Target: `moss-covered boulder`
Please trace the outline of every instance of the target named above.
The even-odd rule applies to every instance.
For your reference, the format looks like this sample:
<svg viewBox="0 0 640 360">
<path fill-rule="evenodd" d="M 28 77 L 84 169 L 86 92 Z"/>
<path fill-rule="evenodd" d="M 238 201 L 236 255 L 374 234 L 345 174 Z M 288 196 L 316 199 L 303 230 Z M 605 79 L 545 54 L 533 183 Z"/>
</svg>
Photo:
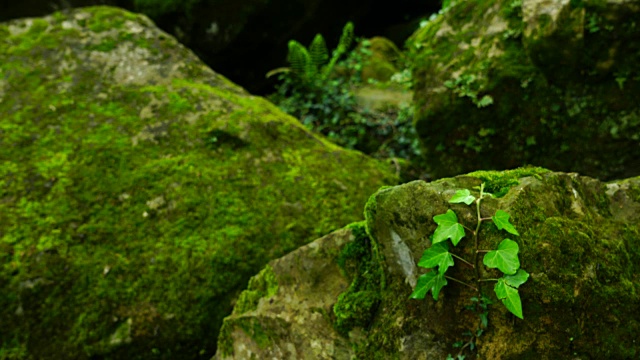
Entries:
<svg viewBox="0 0 640 360">
<path fill-rule="evenodd" d="M 279 259 L 271 261 L 260 273 L 251 279 L 248 289 L 241 294 L 231 316 L 226 318 L 222 327 L 216 359 L 292 359 L 296 358 L 313 359 L 350 359 L 355 353 L 349 341 L 334 330 L 331 320 L 336 299 L 349 288 L 350 277 L 340 266 L 344 267 L 349 259 L 344 254 L 346 248 L 352 248 L 359 242 L 368 241 L 364 228 L 364 223 L 357 223 L 349 227 L 335 232 L 313 242 Z"/>
<path fill-rule="evenodd" d="M 410 42 L 413 49 L 416 115 L 415 123 L 434 176 L 449 176 L 479 169 L 503 169 L 532 164 L 562 171 L 573 171 L 607 180 L 639 175 L 640 167 L 636 159 L 640 156 L 640 109 L 637 99 L 640 94 L 640 73 L 637 65 L 640 61 L 640 27 L 636 24 L 640 14 L 639 1 L 590 0 L 578 1 L 510 0 L 489 1 L 473 0 L 469 1 L 455 1 L 415 33 Z"/>
<path fill-rule="evenodd" d="M 640 278 L 640 178 L 605 183 L 573 173 L 558 173 L 539 168 L 522 168 L 504 172 L 479 172 L 429 183 L 419 181 L 382 189 L 371 197 L 366 207 L 366 227 L 359 223 L 275 262 L 253 281 L 255 285 L 245 293 L 252 305 L 226 319 L 220 339 L 219 358 L 248 358 L 247 349 L 263 358 L 282 350 L 287 354 L 314 346 L 334 350 L 333 357 L 320 354 L 315 359 L 349 359 L 351 355 L 364 359 L 442 359 L 459 354 L 469 359 L 636 359 L 640 354 L 637 336 L 640 331 Z M 429 293 L 425 300 L 409 299 L 418 278 L 426 269 L 417 266 L 437 226 L 432 217 L 452 209 L 466 227 L 475 227 L 477 220 L 476 207 L 448 202 L 457 190 L 468 189 L 477 197 L 480 183 L 497 197 L 483 200 L 479 215 L 484 218 L 493 216 L 499 208 L 510 214 L 519 236 L 508 235 L 518 243 L 520 264 L 531 276 L 519 289 L 524 316 L 523 321 L 511 314 L 495 296 L 492 281 L 482 286 L 482 291 L 494 303 L 488 307 L 487 326 L 483 328 L 472 298 L 478 296 L 476 291 L 452 280 L 441 291 L 436 302 Z M 493 249 L 507 234 L 498 230 L 489 221 L 480 226 L 479 249 Z M 475 285 L 473 270 L 457 259 L 447 275 Z M 472 259 L 475 252 L 471 232 L 452 251 L 463 258 Z M 480 266 L 481 277 L 498 277 L 498 271 Z M 273 271 L 268 286 L 261 285 L 266 271 Z M 336 297 L 338 284 L 345 287 L 345 278 L 351 283 Z M 314 325 L 302 330 L 300 324 L 312 320 Z M 321 267 L 316 261 L 319 256 L 326 260 Z M 304 345 L 297 341 L 303 333 Z M 321 306 L 306 306 L 315 302 Z"/>
<path fill-rule="evenodd" d="M 195 55 L 153 25 L 148 18 L 109 7 L 96 7 L 0 24 L 0 289 L 0 358 L 5 359 L 184 359 L 209 358 L 215 350 L 216 337 L 223 317 L 231 312 L 232 302 L 248 279 L 269 261 L 349 222 L 360 220 L 367 197 L 382 185 L 397 181 L 386 166 L 354 151 L 346 151 L 313 134 L 263 98 L 254 97 L 205 66 Z"/>
</svg>

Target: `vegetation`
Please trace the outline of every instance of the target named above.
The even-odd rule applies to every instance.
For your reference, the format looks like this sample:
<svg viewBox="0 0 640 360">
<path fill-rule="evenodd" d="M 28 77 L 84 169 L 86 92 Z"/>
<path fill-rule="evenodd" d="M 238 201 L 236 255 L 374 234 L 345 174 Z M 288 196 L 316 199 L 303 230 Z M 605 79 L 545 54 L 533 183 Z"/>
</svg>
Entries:
<svg viewBox="0 0 640 360">
<path fill-rule="evenodd" d="M 514 236 L 519 236 L 518 232 L 509 220 L 510 215 L 502 210 L 497 210 L 494 216 L 487 218 L 481 217 L 481 203 L 484 198 L 493 195 L 484 191 L 485 186 L 483 182 L 479 189 L 479 194 L 477 198 L 467 189 L 457 191 L 449 201 L 451 203 L 464 203 L 468 205 L 475 203 L 477 220 L 475 229 L 467 227 L 459 222 L 455 212 L 450 209 L 444 214 L 436 215 L 433 219 L 438 225 L 431 239 L 431 245 L 424 253 L 417 265 L 431 270 L 420 276 L 414 291 L 410 297 L 414 299 L 423 299 L 429 291 L 437 302 L 441 288 L 447 285 L 449 280 L 468 286 L 478 293 L 472 300 L 476 307 L 471 309 L 478 314 L 480 319 L 478 327 L 475 332 L 469 332 L 470 338 L 461 348 L 458 358 L 460 358 L 464 349 L 468 347 L 473 350 L 476 338 L 481 336 L 488 324 L 488 306 L 492 302 L 482 291 L 483 282 L 495 281 L 494 291 L 498 299 L 504 304 L 506 308 L 518 318 L 523 319 L 522 307 L 518 289 L 529 278 L 529 274 L 521 268 L 518 256 L 519 247 L 517 243 L 509 238 L 501 241 L 495 250 L 484 250 L 479 248 L 479 237 L 482 223 L 491 220 L 498 230 L 503 230 Z M 470 284 L 450 276 L 446 275 L 447 270 L 455 265 L 454 258 L 475 271 L 475 284 Z M 474 247 L 473 260 L 470 261 L 450 252 L 449 241 L 455 248 L 465 236 L 467 231 L 472 234 Z M 483 278 L 479 262 L 480 254 L 484 254 L 483 263 L 486 267 L 499 270 L 505 275 L 499 278 Z"/>
<path fill-rule="evenodd" d="M 297 118 L 308 128 L 324 135 L 334 142 L 344 147 L 355 149 L 379 158 L 399 157 L 406 159 L 416 159 L 420 154 L 417 137 L 413 125 L 413 108 L 408 104 L 377 110 L 367 108 L 359 104 L 352 90 L 363 85 L 361 74 L 370 52 L 368 40 L 359 40 L 357 48 L 351 49 L 354 38 L 354 28 L 352 23 L 346 23 L 337 46 L 330 57 L 324 39 L 321 34 L 316 35 L 308 48 L 294 40 L 290 40 L 288 59 L 290 67 L 276 69 L 270 72 L 268 76 L 277 75 L 280 82 L 270 99 L 286 112 Z M 406 84 L 406 70 L 403 78 L 402 74 L 394 78 L 399 82 Z"/>
</svg>

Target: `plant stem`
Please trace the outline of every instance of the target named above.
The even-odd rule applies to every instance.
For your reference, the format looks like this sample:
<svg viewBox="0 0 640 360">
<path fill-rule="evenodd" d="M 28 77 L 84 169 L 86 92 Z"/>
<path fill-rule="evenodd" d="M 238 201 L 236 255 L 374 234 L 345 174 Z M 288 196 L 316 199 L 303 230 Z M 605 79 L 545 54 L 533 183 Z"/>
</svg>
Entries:
<svg viewBox="0 0 640 360">
<path fill-rule="evenodd" d="M 480 271 L 478 264 L 479 258 L 478 253 L 479 255 L 479 232 L 482 221 L 480 210 L 480 204 L 483 198 L 484 192 L 484 183 L 482 183 L 480 187 L 480 195 L 476 202 L 477 222 L 476 229 L 474 233 L 474 237 L 475 249 L 476 251 L 474 255 L 474 267 L 476 275 L 477 291 L 479 296 L 481 296 L 481 292 Z"/>
<path fill-rule="evenodd" d="M 461 347 L 457 355 L 457 358 L 460 358 L 465 348 L 469 347 L 474 341 L 476 336 L 472 335 L 471 339 Z"/>
<path fill-rule="evenodd" d="M 460 280 L 445 275 L 445 278 L 461 284 L 466 286 L 474 290 L 478 291 L 479 289 L 475 287 Z"/>
<path fill-rule="evenodd" d="M 450 253 L 452 256 L 458 259 L 464 263 L 472 267 L 472 268 L 475 267 L 473 264 L 467 261 L 461 257 L 458 256 L 452 253 Z"/>
<path fill-rule="evenodd" d="M 487 253 L 493 250 L 476 250 L 476 253 Z"/>
<path fill-rule="evenodd" d="M 488 278 L 486 279 L 480 279 L 479 281 L 481 282 L 496 281 L 496 282 L 500 280 L 496 278 Z"/>
</svg>

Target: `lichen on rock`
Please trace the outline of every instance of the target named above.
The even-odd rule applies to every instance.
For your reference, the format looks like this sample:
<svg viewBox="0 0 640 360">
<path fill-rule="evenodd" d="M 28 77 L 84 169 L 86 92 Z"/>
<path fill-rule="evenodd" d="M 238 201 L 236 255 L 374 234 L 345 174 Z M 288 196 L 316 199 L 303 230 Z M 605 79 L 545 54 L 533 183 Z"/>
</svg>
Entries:
<svg viewBox="0 0 640 360">
<path fill-rule="evenodd" d="M 253 96 L 205 66 L 194 54 L 154 26 L 148 18 L 111 7 L 94 7 L 56 13 L 40 19 L 23 19 L 0 24 L 0 274 L 0 353 L 13 358 L 83 359 L 92 358 L 207 358 L 214 354 L 218 329 L 247 280 L 269 261 L 350 222 L 360 220 L 366 197 L 380 186 L 397 182 L 388 166 L 356 152 L 345 150 L 312 133 L 266 100 Z"/>
</svg>

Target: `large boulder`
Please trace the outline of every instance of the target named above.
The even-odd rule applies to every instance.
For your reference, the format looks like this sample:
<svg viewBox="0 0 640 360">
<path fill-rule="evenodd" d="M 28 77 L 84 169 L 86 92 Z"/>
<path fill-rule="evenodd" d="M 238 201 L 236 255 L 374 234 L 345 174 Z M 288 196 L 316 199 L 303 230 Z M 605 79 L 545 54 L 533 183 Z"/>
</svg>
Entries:
<svg viewBox="0 0 640 360">
<path fill-rule="evenodd" d="M 95 7 L 0 24 L 0 324 L 0 357 L 12 359 L 142 359 L 147 358 L 184 359 L 209 358 L 215 351 L 216 337 L 223 317 L 230 313 L 234 299 L 250 277 L 271 260 L 348 223 L 361 219 L 366 198 L 382 185 L 396 182 L 395 175 L 382 163 L 341 148 L 312 133 L 264 99 L 253 96 L 205 66 L 194 54 L 158 28 L 146 17 L 110 7 Z"/>
<path fill-rule="evenodd" d="M 637 335 L 640 331 L 640 280 L 637 275 L 640 271 L 640 177 L 607 183 L 573 173 L 550 172 L 540 168 L 522 168 L 504 172 L 479 172 L 429 183 L 418 181 L 382 189 L 372 196 L 366 206 L 366 223 L 355 223 L 273 262 L 251 281 L 231 316 L 225 319 L 219 342 L 218 359 L 276 358 L 340 359 L 446 359 L 447 355 L 499 360 L 524 359 L 636 359 L 640 354 Z M 519 319 L 510 313 L 494 295 L 494 283 L 486 282 L 481 291 L 494 303 L 488 307 L 487 326 L 483 327 L 472 298 L 478 296 L 477 292 L 452 280 L 441 290 L 437 302 L 429 294 L 423 301 L 408 298 L 425 269 L 417 266 L 437 226 L 433 217 L 453 209 L 464 226 L 476 228 L 477 207 L 448 202 L 457 190 L 468 189 L 477 197 L 480 183 L 497 197 L 484 199 L 480 208 L 480 217 L 489 218 L 499 209 L 508 212 L 520 236 L 509 236 L 519 244 L 520 264 L 531 276 L 519 289 L 525 319 Z M 487 222 L 480 228 L 479 249 L 493 249 L 506 235 Z M 474 271 L 456 259 L 451 276 L 474 285 Z M 452 252 L 470 260 L 475 252 L 471 231 Z M 480 266 L 481 277 L 497 277 L 497 271 Z"/>
<path fill-rule="evenodd" d="M 640 175 L 640 106 L 637 99 L 640 94 L 640 78 L 637 65 L 640 61 L 640 28 L 636 24 L 640 14 L 640 1 L 501 0 L 497 1 L 456 1 L 414 34 L 410 42 L 413 49 L 416 115 L 415 123 L 434 177 L 449 176 L 479 169 L 502 169 L 532 164 L 563 171 L 572 171 L 606 180 Z"/>
</svg>

